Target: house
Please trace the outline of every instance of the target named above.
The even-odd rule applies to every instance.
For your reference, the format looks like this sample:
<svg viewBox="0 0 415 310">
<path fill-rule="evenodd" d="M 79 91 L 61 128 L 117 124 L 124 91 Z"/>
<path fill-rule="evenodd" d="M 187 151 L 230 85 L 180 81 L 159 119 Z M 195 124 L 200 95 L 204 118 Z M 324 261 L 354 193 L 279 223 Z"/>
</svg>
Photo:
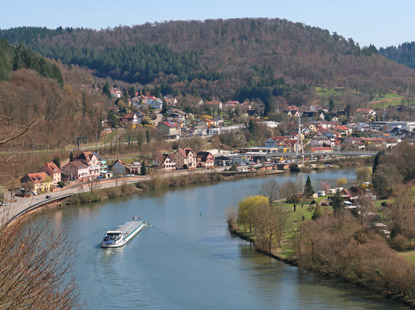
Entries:
<svg viewBox="0 0 415 310">
<path fill-rule="evenodd" d="M 297 106 L 288 106 L 288 108 L 284 110 L 283 109 L 283 113 L 287 114 L 290 117 L 300 117 L 301 114 L 300 113 Z"/>
<path fill-rule="evenodd" d="M 325 116 L 323 112 L 313 111 L 306 111 L 304 112 L 303 112 L 301 117 L 305 119 L 319 119 L 324 120 Z"/>
<path fill-rule="evenodd" d="M 123 162 L 117 158 L 115 162 L 110 166 L 111 172 L 112 170 L 113 175 L 125 175 L 130 174 L 130 168 Z"/>
<path fill-rule="evenodd" d="M 204 167 L 208 169 L 213 168 L 215 163 L 215 159 L 213 155 L 209 152 L 198 152 L 197 155 L 197 167 Z"/>
<path fill-rule="evenodd" d="M 214 117 L 208 120 L 209 127 L 213 126 L 215 127 L 219 127 L 224 125 L 224 119 L 221 117 Z"/>
<path fill-rule="evenodd" d="M 75 160 L 71 162 L 70 162 L 62 167 L 62 170 L 65 176 L 70 180 L 78 180 L 80 181 L 89 180 L 89 166 L 81 161 L 79 160 Z"/>
<path fill-rule="evenodd" d="M 62 170 L 53 162 L 48 162 L 44 165 L 43 165 L 39 171 L 40 172 L 46 172 L 52 179 L 52 184 L 56 186 L 60 181 L 61 183 L 61 178 Z"/>
<path fill-rule="evenodd" d="M 265 142 L 265 147 L 276 147 L 283 141 L 287 139 L 289 139 L 289 137 L 283 136 L 275 136 L 268 138 Z"/>
<path fill-rule="evenodd" d="M 174 160 L 177 169 L 182 169 L 186 167 L 189 169 L 193 169 L 196 168 L 197 159 L 196 154 L 191 148 L 185 148 L 183 149 L 179 148 L 173 153 L 172 157 Z"/>
<path fill-rule="evenodd" d="M 153 166 L 161 171 L 169 171 L 176 170 L 176 164 L 172 155 L 168 154 L 163 154 L 159 152 L 153 156 Z"/>
<path fill-rule="evenodd" d="M 176 98 L 168 96 L 164 96 L 163 99 L 166 103 L 168 105 L 170 105 L 175 106 L 177 103 L 178 102 Z"/>
<path fill-rule="evenodd" d="M 90 180 L 95 178 L 99 176 L 100 174 L 101 166 L 101 162 L 97 156 L 94 153 L 90 152 L 82 152 L 82 153 L 78 155 L 79 156 L 73 160 L 76 161 L 80 161 L 87 165 L 89 169 L 89 176 L 88 176 Z"/>
<path fill-rule="evenodd" d="M 181 131 L 180 127 L 177 123 L 171 122 L 164 121 L 166 122 L 161 122 L 158 127 L 159 132 L 165 136 L 165 137 L 172 138 L 178 138 L 179 135 L 180 137 Z"/>
<path fill-rule="evenodd" d="M 345 137 L 349 136 L 352 132 L 353 130 L 350 128 L 346 126 L 342 125 L 337 125 L 335 128 L 338 132 L 341 137 Z"/>
<path fill-rule="evenodd" d="M 111 96 L 118 98 L 121 98 L 122 94 L 121 90 L 117 88 L 111 88 L 110 90 Z"/>
<path fill-rule="evenodd" d="M 140 122 L 138 122 L 138 118 L 137 114 L 133 112 L 130 112 L 126 114 L 122 117 L 122 123 L 132 125 L 136 125 Z"/>
<path fill-rule="evenodd" d="M 104 156 L 98 155 L 100 154 L 94 152 L 93 154 L 97 157 L 100 162 L 100 176 L 107 178 L 108 174 L 108 170 L 107 161 L 102 157 Z"/>
<path fill-rule="evenodd" d="M 215 108 L 219 110 L 222 110 L 223 106 L 221 101 L 217 100 L 211 100 L 213 101 L 206 102 L 206 105 L 211 106 L 209 107 Z"/>
<path fill-rule="evenodd" d="M 248 110 L 247 112 L 249 117 L 250 117 L 258 119 L 260 118 L 260 114 L 255 110 Z"/>
<path fill-rule="evenodd" d="M 177 109 L 171 109 L 166 112 L 168 122 L 169 121 L 176 121 L 185 122 L 188 116 L 187 113 L 181 110 Z"/>
<path fill-rule="evenodd" d="M 360 108 L 356 109 L 356 116 L 358 116 L 366 118 L 372 119 L 376 118 L 376 111 L 374 109 L 368 108 Z"/>
<path fill-rule="evenodd" d="M 363 195 L 365 192 L 365 190 L 359 186 L 352 186 L 348 189 L 346 188 L 340 191 L 340 196 L 346 199 L 353 200 L 357 200 L 358 198 L 358 196 Z"/>
<path fill-rule="evenodd" d="M 162 99 L 154 97 L 154 98 L 149 99 L 147 102 L 150 108 L 157 109 L 161 110 L 163 106 L 163 102 Z"/>
<path fill-rule="evenodd" d="M 21 180 L 21 182 L 27 185 L 32 191 L 37 193 L 42 192 L 46 192 L 51 190 L 52 182 L 52 177 L 51 177 L 45 172 L 40 172 L 36 173 L 32 173 L 28 174 L 24 177 Z"/>
<path fill-rule="evenodd" d="M 129 171 L 130 169 L 130 174 L 133 174 L 137 175 L 141 174 L 141 170 L 142 164 L 139 162 L 133 162 L 132 164 L 128 165 Z"/>
<path fill-rule="evenodd" d="M 312 148 L 319 147 L 331 146 L 331 141 L 328 137 L 324 136 L 315 136 L 310 142 L 310 144 Z"/>
</svg>

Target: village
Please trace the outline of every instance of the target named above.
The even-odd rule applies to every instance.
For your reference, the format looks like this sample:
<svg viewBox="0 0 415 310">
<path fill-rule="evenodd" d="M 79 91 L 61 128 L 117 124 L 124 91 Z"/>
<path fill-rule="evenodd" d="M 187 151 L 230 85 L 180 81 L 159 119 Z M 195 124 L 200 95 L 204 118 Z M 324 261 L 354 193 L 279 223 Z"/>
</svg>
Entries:
<svg viewBox="0 0 415 310">
<path fill-rule="evenodd" d="M 55 158 L 51 161 L 44 163 L 37 172 L 30 172 L 21 179 L 21 186 L 15 189 L 12 195 L 27 197 L 41 193 L 58 191 L 67 186 L 74 186 L 107 180 L 159 173 L 168 173 L 178 170 L 186 170 L 190 173 L 195 170 L 210 170 L 220 167 L 222 171 L 227 171 L 240 173 L 256 171 L 275 173 L 286 170 L 295 172 L 300 168 L 326 168 L 331 166 L 323 161 L 346 156 L 372 156 L 380 151 L 393 148 L 401 142 L 414 137 L 415 122 L 376 121 L 376 110 L 368 108 L 359 108 L 345 120 L 345 111 L 331 112 L 318 106 L 299 107 L 290 105 L 281 112 L 284 119 L 278 122 L 262 117 L 263 106 L 250 102 L 229 101 L 224 103 L 218 100 L 197 103 L 205 113 L 195 114 L 183 110 L 175 97 L 158 98 L 151 95 L 137 95 L 129 99 L 127 107 L 117 108 L 117 100 L 113 107 L 119 120 L 117 131 L 140 127 L 157 129 L 158 139 L 172 143 L 194 136 L 204 139 L 224 134 L 235 135 L 242 131 L 251 131 L 252 127 L 262 127 L 269 136 L 262 137 L 263 145 L 251 145 L 234 148 L 194 150 L 190 147 L 182 147 L 178 144 L 170 150 L 157 150 L 149 157 L 127 163 L 120 158 L 112 158 L 100 155 L 99 150 L 93 151 L 74 150 L 67 159 Z M 344 198 L 354 201 L 362 188 L 340 189 Z M 110 125 L 109 119 L 102 120 L 103 132 L 111 132 L 115 129 Z M 115 100 L 122 98 L 121 90 L 111 87 L 110 92 Z M 272 133 L 285 134 L 276 136 Z"/>
</svg>

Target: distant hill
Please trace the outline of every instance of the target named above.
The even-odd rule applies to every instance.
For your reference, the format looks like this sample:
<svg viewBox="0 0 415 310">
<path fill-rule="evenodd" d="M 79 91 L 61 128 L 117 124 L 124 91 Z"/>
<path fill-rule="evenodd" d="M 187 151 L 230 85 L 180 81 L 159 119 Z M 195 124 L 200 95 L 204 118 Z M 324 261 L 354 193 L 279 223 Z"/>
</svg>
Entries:
<svg viewBox="0 0 415 310">
<path fill-rule="evenodd" d="M 51 78 L 57 81 L 63 87 L 63 79 L 62 74 L 57 65 L 48 61 L 42 56 L 38 55 L 29 48 L 27 48 L 20 44 L 18 47 L 13 47 L 4 39 L 0 39 L 0 80 L 8 80 L 11 72 L 21 69 L 31 69 L 36 71 L 43 76 Z"/>
<path fill-rule="evenodd" d="M 65 63 L 84 66 L 94 70 L 97 76 L 123 80 L 128 82 L 159 86 L 162 93 L 181 92 L 206 97 L 216 96 L 225 99 L 235 98 L 240 100 L 256 98 L 262 99 L 266 104 L 277 96 L 284 97 L 290 103 L 302 104 L 302 95 L 312 92 L 312 86 L 335 87 L 343 87 L 361 93 L 405 92 L 408 87 L 415 89 L 415 71 L 379 55 L 375 47 L 361 48 L 351 39 L 346 39 L 327 30 L 279 19 L 247 19 L 240 19 L 195 21 L 175 21 L 101 30 L 62 28 L 52 30 L 44 28 L 24 27 L 0 31 L 0 35 L 14 45 L 22 44 L 47 57 L 58 59 Z"/>
<path fill-rule="evenodd" d="M 407 66 L 411 68 L 415 68 L 415 42 L 407 42 L 397 46 L 399 47 L 392 46 L 385 48 L 380 48 L 379 51 L 380 54 L 399 63 Z"/>
</svg>

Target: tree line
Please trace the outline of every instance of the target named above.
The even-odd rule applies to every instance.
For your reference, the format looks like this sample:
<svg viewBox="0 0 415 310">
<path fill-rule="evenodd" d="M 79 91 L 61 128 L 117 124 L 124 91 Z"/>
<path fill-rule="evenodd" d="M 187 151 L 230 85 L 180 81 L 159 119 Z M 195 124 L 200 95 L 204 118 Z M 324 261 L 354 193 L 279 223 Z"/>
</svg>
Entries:
<svg viewBox="0 0 415 310">
<path fill-rule="evenodd" d="M 17 48 L 12 46 L 4 39 L 0 39 L 0 80 L 8 80 L 12 71 L 16 71 L 20 69 L 30 69 L 39 73 L 41 75 L 56 80 L 59 85 L 63 88 L 63 77 L 61 71 L 57 65 L 36 54 L 32 49 L 24 47 L 21 43 Z"/>
<path fill-rule="evenodd" d="M 232 99 L 236 95 L 239 99 L 258 98 L 265 102 L 275 103 L 275 98 L 283 97 L 289 105 L 304 101 L 298 94 L 308 94 L 308 86 L 342 87 L 361 93 L 376 93 L 388 91 L 403 93 L 415 88 L 415 72 L 380 55 L 373 45 L 363 49 L 354 41 L 323 29 L 279 19 L 245 19 L 193 21 L 174 21 L 129 27 L 118 27 L 98 31 L 84 28 L 58 28 L 54 30 L 44 28 L 24 27 L 0 31 L 0 35 L 16 45 L 23 43 L 43 55 L 61 60 L 69 64 L 78 64 L 94 69 L 98 75 L 112 77 L 131 82 L 147 83 L 153 86 L 160 86 L 163 82 L 169 84 L 177 92 L 205 97 L 216 96 L 225 99 Z"/>
</svg>

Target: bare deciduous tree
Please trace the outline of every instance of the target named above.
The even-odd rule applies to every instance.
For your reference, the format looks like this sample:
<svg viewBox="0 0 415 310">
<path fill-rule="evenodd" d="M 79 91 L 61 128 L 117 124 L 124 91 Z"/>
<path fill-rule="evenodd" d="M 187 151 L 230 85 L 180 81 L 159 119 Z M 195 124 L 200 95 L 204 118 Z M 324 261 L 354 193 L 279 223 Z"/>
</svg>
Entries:
<svg viewBox="0 0 415 310">
<path fill-rule="evenodd" d="M 279 188 L 279 186 L 276 180 L 275 179 L 271 179 L 269 180 L 268 180 L 263 184 L 261 188 L 260 193 L 261 194 L 267 197 L 268 197 L 269 206 L 272 206 L 272 203 L 277 200 L 278 196 Z"/>
<path fill-rule="evenodd" d="M 296 207 L 299 202 L 302 195 L 303 184 L 302 183 L 298 178 L 296 181 L 287 180 L 281 187 L 279 192 L 281 197 L 285 198 L 288 203 L 292 203 L 293 204 L 294 212 L 296 212 Z"/>
</svg>

